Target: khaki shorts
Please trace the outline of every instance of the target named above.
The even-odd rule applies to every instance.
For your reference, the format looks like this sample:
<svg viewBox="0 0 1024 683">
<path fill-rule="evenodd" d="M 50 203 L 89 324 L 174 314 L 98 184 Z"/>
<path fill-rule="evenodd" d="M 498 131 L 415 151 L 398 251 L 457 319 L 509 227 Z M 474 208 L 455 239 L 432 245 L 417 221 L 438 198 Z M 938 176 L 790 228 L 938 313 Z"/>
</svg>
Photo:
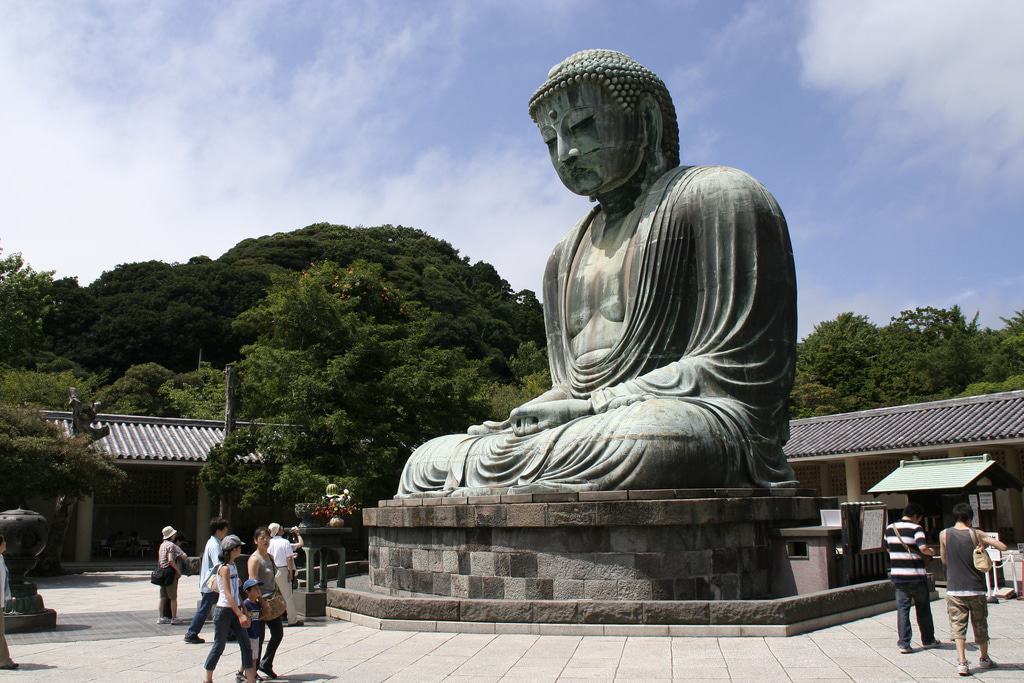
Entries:
<svg viewBox="0 0 1024 683">
<path fill-rule="evenodd" d="M 946 595 L 947 608 L 950 624 L 951 636 L 953 640 L 965 640 L 968 622 L 970 620 L 973 630 L 976 644 L 984 644 L 989 642 L 987 626 L 987 596 L 965 596 L 961 597 Z"/>
<path fill-rule="evenodd" d="M 177 598 L 178 577 L 176 576 L 174 581 L 170 585 L 160 587 L 160 598 L 163 599 L 176 600 Z"/>
</svg>

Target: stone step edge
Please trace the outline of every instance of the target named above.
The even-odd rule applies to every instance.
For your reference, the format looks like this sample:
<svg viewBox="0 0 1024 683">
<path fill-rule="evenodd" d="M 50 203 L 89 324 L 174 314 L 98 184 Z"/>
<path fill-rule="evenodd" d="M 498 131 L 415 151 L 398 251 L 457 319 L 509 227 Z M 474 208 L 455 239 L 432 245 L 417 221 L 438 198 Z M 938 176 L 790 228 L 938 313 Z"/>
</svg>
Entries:
<svg viewBox="0 0 1024 683">
<path fill-rule="evenodd" d="M 895 610 L 895 600 L 891 600 L 789 624 L 775 625 L 689 624 L 671 625 L 639 624 L 520 623 L 492 622 L 430 621 L 377 618 L 328 606 L 325 611 L 330 618 L 377 630 L 389 631 L 444 632 L 453 633 L 593 636 L 649 637 L 789 637 L 878 615 Z"/>
<path fill-rule="evenodd" d="M 591 625 L 684 625 L 717 626 L 735 625 L 782 626 L 892 601 L 894 594 L 892 583 L 886 579 L 785 598 L 752 600 L 513 600 L 478 598 L 430 597 L 403 597 L 343 588 L 329 588 L 327 594 L 327 606 L 366 617 L 402 621 L 421 621 L 479 623 L 545 623 Z"/>
<path fill-rule="evenodd" d="M 414 495 L 409 497 L 378 500 L 378 507 L 410 507 L 440 505 L 481 505 L 556 502 L 583 502 L 711 498 L 774 497 L 814 497 L 818 495 L 814 489 L 795 488 L 712 488 L 708 489 L 669 489 L 606 491 L 593 491 L 479 495 L 471 496 L 442 496 Z"/>
</svg>

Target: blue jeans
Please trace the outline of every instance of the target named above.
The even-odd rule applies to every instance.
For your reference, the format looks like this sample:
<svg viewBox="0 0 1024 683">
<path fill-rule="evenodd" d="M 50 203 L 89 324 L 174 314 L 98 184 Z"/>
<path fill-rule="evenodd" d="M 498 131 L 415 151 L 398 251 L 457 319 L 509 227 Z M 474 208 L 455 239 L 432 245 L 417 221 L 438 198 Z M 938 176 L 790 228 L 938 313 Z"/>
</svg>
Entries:
<svg viewBox="0 0 1024 683">
<path fill-rule="evenodd" d="M 235 614 L 229 607 L 217 607 L 214 612 L 214 642 L 204 664 L 205 671 L 214 671 L 226 645 L 229 632 L 234 633 L 240 647 L 242 668 L 248 669 L 253 667 L 253 658 L 248 635 L 241 625 Z"/>
<path fill-rule="evenodd" d="M 929 598 L 927 581 L 916 581 L 903 583 L 894 582 L 897 612 L 898 646 L 902 648 L 910 647 L 912 636 L 912 629 L 910 621 L 910 614 L 911 604 L 915 605 L 916 618 L 923 644 L 929 644 L 935 641 L 934 627 Z"/>
<path fill-rule="evenodd" d="M 219 597 L 219 593 L 211 591 L 209 592 L 201 593 L 201 602 L 186 632 L 185 636 L 186 640 L 197 636 L 208 618 L 211 610 L 215 605 Z"/>
</svg>

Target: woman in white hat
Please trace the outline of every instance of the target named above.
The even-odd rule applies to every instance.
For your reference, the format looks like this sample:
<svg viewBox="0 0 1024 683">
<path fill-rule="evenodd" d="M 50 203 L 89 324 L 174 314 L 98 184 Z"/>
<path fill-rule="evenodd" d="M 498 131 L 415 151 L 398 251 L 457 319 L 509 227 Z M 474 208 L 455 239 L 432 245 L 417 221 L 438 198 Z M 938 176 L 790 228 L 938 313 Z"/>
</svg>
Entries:
<svg viewBox="0 0 1024 683">
<path fill-rule="evenodd" d="M 160 587 L 160 599 L 158 609 L 158 624 L 179 624 L 183 622 L 177 618 L 177 587 L 181 574 L 177 560 L 187 556 L 174 541 L 178 533 L 174 527 L 167 525 L 162 530 L 162 542 L 158 551 L 158 567 L 171 567 L 174 572 L 174 580 L 168 585 Z M 163 615 L 170 613 L 170 619 Z M 165 608 L 169 607 L 169 611 Z"/>
</svg>

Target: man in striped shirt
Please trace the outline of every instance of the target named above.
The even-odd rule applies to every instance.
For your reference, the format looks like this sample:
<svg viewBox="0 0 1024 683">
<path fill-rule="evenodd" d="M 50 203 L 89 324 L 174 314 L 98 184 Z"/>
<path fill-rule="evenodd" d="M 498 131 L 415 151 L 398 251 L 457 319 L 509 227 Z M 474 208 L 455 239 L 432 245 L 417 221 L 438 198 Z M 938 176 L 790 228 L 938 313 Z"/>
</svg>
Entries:
<svg viewBox="0 0 1024 683">
<path fill-rule="evenodd" d="M 940 645 L 934 636 L 934 626 L 931 612 L 926 567 L 927 559 L 934 556 L 934 551 L 927 547 L 925 533 L 920 525 L 924 511 L 918 504 L 908 503 L 904 510 L 902 519 L 886 527 L 885 538 L 890 560 L 890 574 L 895 590 L 898 618 L 898 649 L 903 654 L 911 653 L 912 628 L 910 622 L 910 608 L 914 605 L 923 648 L 930 649 Z"/>
</svg>

